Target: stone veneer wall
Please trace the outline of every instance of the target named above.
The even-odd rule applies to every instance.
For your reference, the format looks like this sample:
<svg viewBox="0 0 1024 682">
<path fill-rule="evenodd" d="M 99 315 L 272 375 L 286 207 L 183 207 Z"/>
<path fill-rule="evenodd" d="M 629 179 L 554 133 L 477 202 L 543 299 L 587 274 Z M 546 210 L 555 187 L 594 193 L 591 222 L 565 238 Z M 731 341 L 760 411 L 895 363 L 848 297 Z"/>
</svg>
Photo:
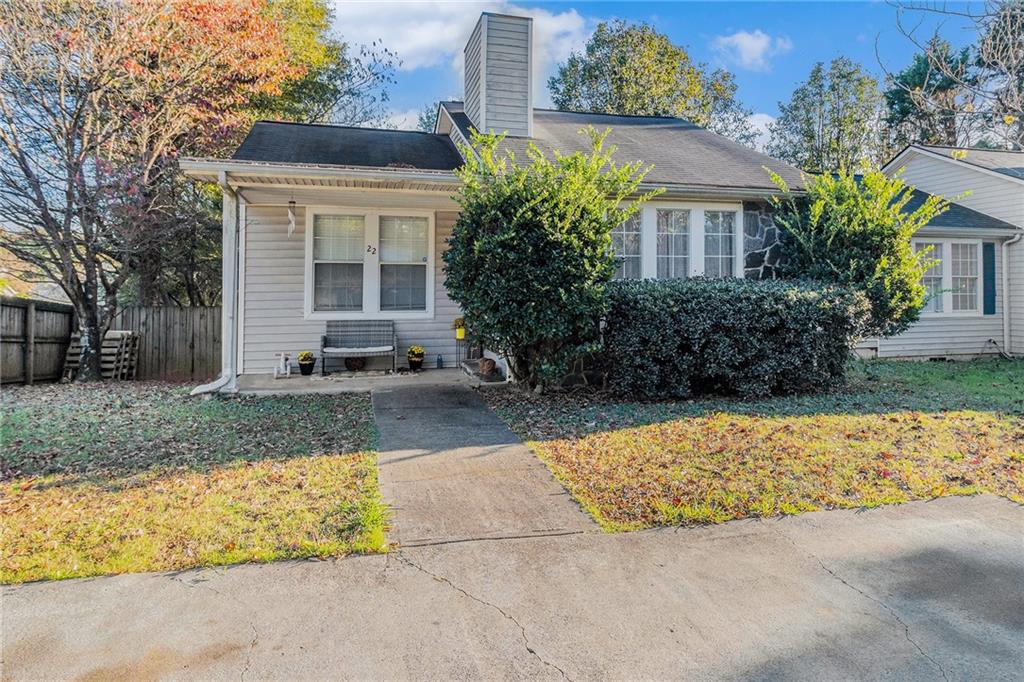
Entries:
<svg viewBox="0 0 1024 682">
<path fill-rule="evenodd" d="M 765 201 L 744 201 L 743 206 L 744 251 L 745 255 L 744 277 L 752 279 L 774 279 L 777 275 L 777 269 L 782 261 L 782 246 L 780 242 L 779 230 L 774 223 L 771 206 Z"/>
</svg>

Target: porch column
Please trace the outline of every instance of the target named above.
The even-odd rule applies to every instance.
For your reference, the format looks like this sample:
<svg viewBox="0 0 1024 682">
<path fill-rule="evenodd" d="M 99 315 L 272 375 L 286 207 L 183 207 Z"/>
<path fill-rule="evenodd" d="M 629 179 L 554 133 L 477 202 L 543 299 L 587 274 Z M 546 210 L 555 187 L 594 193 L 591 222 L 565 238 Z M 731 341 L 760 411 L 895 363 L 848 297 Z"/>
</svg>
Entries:
<svg viewBox="0 0 1024 682">
<path fill-rule="evenodd" d="M 222 172 L 220 184 L 222 189 L 222 328 L 221 336 L 222 348 L 222 365 L 221 376 L 230 378 L 222 390 L 231 391 L 236 390 L 237 363 L 235 362 L 237 353 L 238 263 L 238 233 L 239 203 L 237 194 L 229 185 L 226 179 L 226 174 Z"/>
</svg>

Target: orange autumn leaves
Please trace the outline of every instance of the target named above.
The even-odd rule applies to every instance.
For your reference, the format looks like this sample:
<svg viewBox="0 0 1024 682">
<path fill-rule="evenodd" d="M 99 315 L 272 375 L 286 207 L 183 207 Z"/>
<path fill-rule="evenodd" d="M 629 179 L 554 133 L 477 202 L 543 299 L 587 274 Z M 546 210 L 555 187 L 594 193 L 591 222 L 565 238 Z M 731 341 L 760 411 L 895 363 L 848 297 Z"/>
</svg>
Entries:
<svg viewBox="0 0 1024 682">
<path fill-rule="evenodd" d="M 173 129 L 188 125 L 200 139 L 221 137 L 248 123 L 247 104 L 255 95 L 279 95 L 283 83 L 302 77 L 306 70 L 290 52 L 281 18 L 274 15 L 266 0 L 175 0 L 171 1 L 135 0 L 119 18 L 118 34 L 128 37 L 121 63 L 130 84 L 123 91 L 127 100 L 127 112 L 142 119 L 152 115 Z"/>
</svg>

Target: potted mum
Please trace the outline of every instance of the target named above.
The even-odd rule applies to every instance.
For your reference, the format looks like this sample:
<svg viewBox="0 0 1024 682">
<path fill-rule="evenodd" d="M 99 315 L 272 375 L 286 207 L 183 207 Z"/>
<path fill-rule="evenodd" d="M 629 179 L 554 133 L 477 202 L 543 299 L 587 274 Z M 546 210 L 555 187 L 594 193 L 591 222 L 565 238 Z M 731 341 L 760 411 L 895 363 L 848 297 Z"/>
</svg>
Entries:
<svg viewBox="0 0 1024 682">
<path fill-rule="evenodd" d="M 298 363 L 301 375 L 308 376 L 312 374 L 316 359 L 312 351 L 303 351 L 298 354 Z"/>
<path fill-rule="evenodd" d="M 464 340 L 466 335 L 465 325 L 464 318 L 460 317 L 454 319 L 452 323 L 452 327 L 455 331 L 455 338 L 458 340 Z"/>
<path fill-rule="evenodd" d="M 407 358 L 410 370 L 415 371 L 422 369 L 423 361 L 425 357 L 425 350 L 422 346 L 410 346 L 407 352 Z"/>
</svg>

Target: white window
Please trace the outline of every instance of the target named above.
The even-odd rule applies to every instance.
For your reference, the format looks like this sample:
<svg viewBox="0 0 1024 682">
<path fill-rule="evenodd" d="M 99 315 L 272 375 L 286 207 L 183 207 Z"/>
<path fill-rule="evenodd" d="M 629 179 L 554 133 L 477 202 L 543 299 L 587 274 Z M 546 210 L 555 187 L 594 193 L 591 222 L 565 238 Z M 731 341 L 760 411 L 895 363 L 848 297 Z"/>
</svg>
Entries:
<svg viewBox="0 0 1024 682">
<path fill-rule="evenodd" d="M 657 209 L 657 279 L 665 279 L 684 278 L 689 276 L 690 266 L 689 250 L 690 230 L 690 217 L 691 213 L 689 209 Z"/>
<path fill-rule="evenodd" d="M 616 279 L 639 279 L 641 275 L 641 213 L 636 213 L 626 221 L 611 231 L 613 249 L 617 262 L 617 267 L 614 277 Z"/>
<path fill-rule="evenodd" d="M 380 310 L 385 311 L 426 311 L 426 287 L 429 231 L 428 220 L 423 217 L 380 216 Z"/>
<path fill-rule="evenodd" d="M 927 291 L 927 299 L 921 312 L 942 312 L 943 308 L 943 266 L 942 259 L 943 244 L 934 242 L 916 242 L 913 247 L 916 253 L 927 252 L 926 258 L 934 261 L 933 265 L 923 274 L 922 281 Z"/>
<path fill-rule="evenodd" d="M 979 261 L 979 246 L 974 243 L 950 243 L 950 259 L 952 306 L 952 311 L 977 311 L 979 307 L 978 294 L 980 290 L 979 281 L 980 266 Z"/>
<path fill-rule="evenodd" d="M 428 212 L 414 211 L 383 212 L 375 210 L 329 208 L 308 208 L 306 223 L 306 280 L 305 313 L 307 319 L 398 319 L 429 318 L 433 313 L 433 214 Z"/>
<path fill-rule="evenodd" d="M 708 277 L 733 277 L 736 257 L 736 212 L 709 210 L 704 212 L 704 275 Z"/>
<path fill-rule="evenodd" d="M 364 251 L 363 244 L 365 229 L 365 218 L 361 215 L 315 215 L 313 222 L 313 277 L 314 285 L 313 308 L 318 311 L 361 311 L 363 305 Z"/>
<path fill-rule="evenodd" d="M 916 253 L 931 248 L 927 258 L 938 261 L 923 274 L 922 282 L 928 291 L 928 299 L 922 309 L 924 314 L 966 315 L 979 314 L 982 308 L 981 263 L 981 242 L 976 240 L 915 240 L 913 244 Z"/>
</svg>

